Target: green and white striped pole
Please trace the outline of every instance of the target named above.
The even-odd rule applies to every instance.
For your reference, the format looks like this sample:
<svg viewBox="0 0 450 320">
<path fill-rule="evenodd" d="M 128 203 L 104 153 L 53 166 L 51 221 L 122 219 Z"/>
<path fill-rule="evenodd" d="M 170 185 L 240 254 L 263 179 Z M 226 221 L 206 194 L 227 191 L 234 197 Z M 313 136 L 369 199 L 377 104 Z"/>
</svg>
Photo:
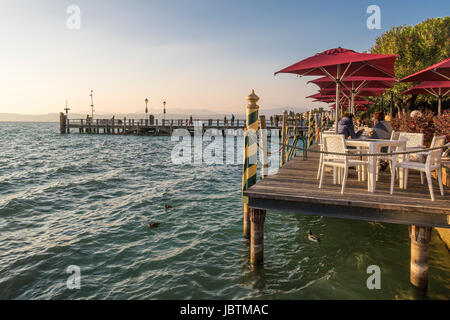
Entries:
<svg viewBox="0 0 450 320">
<path fill-rule="evenodd" d="M 258 149 L 257 142 L 258 120 L 258 114 L 259 106 L 255 103 L 260 99 L 255 93 L 253 89 L 252 92 L 247 98 L 248 102 L 246 114 L 245 143 L 244 157 L 243 174 L 242 190 L 245 191 L 255 184 L 257 179 L 257 153 Z M 244 229 L 243 233 L 246 238 L 250 238 L 250 217 L 248 209 L 248 198 L 243 196 L 242 200 L 244 204 Z"/>
</svg>

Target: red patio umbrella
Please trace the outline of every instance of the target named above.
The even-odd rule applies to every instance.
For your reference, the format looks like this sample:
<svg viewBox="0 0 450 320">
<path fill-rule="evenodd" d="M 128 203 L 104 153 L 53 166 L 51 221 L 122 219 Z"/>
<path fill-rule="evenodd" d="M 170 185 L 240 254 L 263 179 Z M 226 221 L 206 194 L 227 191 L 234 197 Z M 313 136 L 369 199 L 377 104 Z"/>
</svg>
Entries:
<svg viewBox="0 0 450 320">
<path fill-rule="evenodd" d="M 334 98 L 335 96 L 336 95 L 332 93 L 328 94 L 320 92 L 306 97 L 307 98 L 319 99 L 326 98 Z"/>
<path fill-rule="evenodd" d="M 384 77 L 374 77 L 352 76 L 341 82 L 342 86 L 349 92 L 352 102 L 355 98 L 359 94 L 361 90 L 368 90 L 368 88 L 384 89 L 391 88 L 396 80 L 394 78 Z M 335 82 L 328 77 L 323 77 L 308 82 L 314 83 L 322 89 L 332 90 L 335 91 Z M 353 102 L 352 110 L 355 104 Z"/>
<path fill-rule="evenodd" d="M 346 79 L 340 83 L 350 91 L 352 87 L 356 90 L 367 87 L 374 88 L 392 88 L 395 81 L 397 81 L 393 78 L 387 77 L 376 77 L 356 76 L 346 77 Z M 313 80 L 307 82 L 312 83 L 317 85 L 321 89 L 335 87 L 335 81 L 326 76 Z"/>
<path fill-rule="evenodd" d="M 408 76 L 400 80 L 400 82 L 410 82 L 433 81 L 450 81 L 450 57 L 440 62 L 425 69 Z"/>
<path fill-rule="evenodd" d="M 328 50 L 303 60 L 294 64 L 275 73 L 292 73 L 301 76 L 327 76 L 335 82 L 336 86 L 336 122 L 338 119 L 340 90 L 341 82 L 352 76 L 390 77 L 394 77 L 394 65 L 397 55 L 387 55 L 360 53 L 339 47 L 334 49 Z"/>
<path fill-rule="evenodd" d="M 375 103 L 367 100 L 356 100 L 355 102 L 355 106 L 358 106 L 370 104 L 374 104 Z M 343 102 L 342 105 L 343 106 L 348 106 L 350 105 L 348 101 L 347 102 Z M 335 106 L 335 104 L 331 105 L 334 106 Z"/>
<path fill-rule="evenodd" d="M 441 102 L 443 97 L 449 95 L 450 91 L 450 81 L 426 81 L 405 91 L 401 94 L 421 94 L 432 95 L 438 98 L 438 114 L 441 114 Z"/>
<path fill-rule="evenodd" d="M 363 105 L 359 105 L 355 107 L 356 111 L 366 111 L 369 109 L 365 106 Z"/>
<path fill-rule="evenodd" d="M 382 93 L 386 91 L 386 89 L 380 88 L 363 88 L 358 91 L 350 91 L 345 88 L 341 89 L 341 93 L 346 95 L 347 97 L 351 99 L 353 98 L 354 99 L 361 96 L 378 96 L 382 94 Z M 321 89 L 319 92 L 324 95 L 336 94 L 335 93 L 335 88 L 324 88 L 326 89 Z"/>
</svg>

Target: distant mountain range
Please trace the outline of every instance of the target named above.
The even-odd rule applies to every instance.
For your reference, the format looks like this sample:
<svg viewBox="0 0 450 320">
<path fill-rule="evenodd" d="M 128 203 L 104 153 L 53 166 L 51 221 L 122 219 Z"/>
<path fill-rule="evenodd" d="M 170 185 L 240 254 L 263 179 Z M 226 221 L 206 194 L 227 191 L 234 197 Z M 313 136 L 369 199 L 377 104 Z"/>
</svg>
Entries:
<svg viewBox="0 0 450 320">
<path fill-rule="evenodd" d="M 192 110 L 186 109 L 170 109 L 166 115 L 166 119 L 183 119 L 191 117 L 198 119 L 221 119 L 225 116 L 231 119 L 231 113 L 224 113 L 216 112 L 204 109 L 196 109 Z M 37 115 L 33 115 L 9 113 L 0 113 L 0 122 L 59 122 L 59 113 L 53 113 Z M 145 119 L 145 113 L 117 113 L 115 114 L 107 112 L 102 113 L 94 113 L 94 118 L 107 119 L 114 117 L 117 119 L 121 119 L 125 117 L 131 119 Z M 284 110 L 291 111 L 298 113 L 304 112 L 310 110 L 307 108 L 283 107 L 285 108 L 264 109 L 260 109 L 259 114 L 262 115 L 269 116 L 278 114 L 278 115 L 282 114 Z M 75 113 L 69 113 L 69 119 L 85 119 L 87 114 Z M 237 119 L 245 119 L 245 111 L 234 114 Z M 162 112 L 154 115 L 156 119 L 162 119 L 163 115 Z"/>
</svg>

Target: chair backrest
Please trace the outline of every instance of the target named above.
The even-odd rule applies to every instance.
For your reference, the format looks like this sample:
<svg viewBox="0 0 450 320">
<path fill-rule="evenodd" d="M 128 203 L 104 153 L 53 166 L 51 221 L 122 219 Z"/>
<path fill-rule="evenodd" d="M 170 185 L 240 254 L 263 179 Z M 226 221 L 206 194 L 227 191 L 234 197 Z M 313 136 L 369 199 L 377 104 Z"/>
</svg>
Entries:
<svg viewBox="0 0 450 320">
<path fill-rule="evenodd" d="M 441 160 L 442 154 L 442 149 L 438 149 L 430 151 L 430 153 L 427 157 L 426 164 L 427 167 L 439 164 Z M 444 147 L 446 139 L 446 136 L 434 136 L 431 144 L 430 148 L 443 147 Z"/>
<path fill-rule="evenodd" d="M 390 140 L 399 140 L 400 136 L 400 132 L 394 131 L 394 129 L 391 133 L 391 137 Z"/>
<path fill-rule="evenodd" d="M 322 135 L 323 145 L 323 150 L 328 152 L 345 153 L 345 139 L 344 135 L 336 134 L 324 134 Z M 338 155 L 324 154 L 324 158 L 329 159 L 345 159 L 345 156 L 341 155 Z"/>
<path fill-rule="evenodd" d="M 406 147 L 409 148 L 419 148 L 423 146 L 424 140 L 424 134 L 422 133 L 413 133 L 401 132 L 400 131 L 398 140 L 405 139 L 406 141 Z"/>
</svg>

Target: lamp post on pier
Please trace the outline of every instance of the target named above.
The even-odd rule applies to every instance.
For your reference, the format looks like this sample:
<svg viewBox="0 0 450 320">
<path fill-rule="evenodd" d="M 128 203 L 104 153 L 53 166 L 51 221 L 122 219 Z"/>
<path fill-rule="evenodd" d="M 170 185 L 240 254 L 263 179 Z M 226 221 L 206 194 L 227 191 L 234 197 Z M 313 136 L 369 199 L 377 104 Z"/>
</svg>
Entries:
<svg viewBox="0 0 450 320">
<path fill-rule="evenodd" d="M 163 101 L 163 122 L 165 122 L 166 112 L 166 101 Z"/>
<path fill-rule="evenodd" d="M 93 115 L 95 110 L 94 109 L 93 94 L 93 90 L 91 90 L 91 95 L 90 93 L 91 101 L 91 111 L 92 109 L 91 113 L 92 111 L 91 116 L 93 120 Z"/>
<path fill-rule="evenodd" d="M 66 99 L 66 107 L 63 109 L 66 111 L 66 115 L 68 115 L 68 111 L 71 109 L 68 107 L 68 102 Z"/>
<path fill-rule="evenodd" d="M 147 120 L 148 118 L 148 101 L 150 101 L 146 98 L 145 100 L 146 106 L 145 111 Z"/>
</svg>

